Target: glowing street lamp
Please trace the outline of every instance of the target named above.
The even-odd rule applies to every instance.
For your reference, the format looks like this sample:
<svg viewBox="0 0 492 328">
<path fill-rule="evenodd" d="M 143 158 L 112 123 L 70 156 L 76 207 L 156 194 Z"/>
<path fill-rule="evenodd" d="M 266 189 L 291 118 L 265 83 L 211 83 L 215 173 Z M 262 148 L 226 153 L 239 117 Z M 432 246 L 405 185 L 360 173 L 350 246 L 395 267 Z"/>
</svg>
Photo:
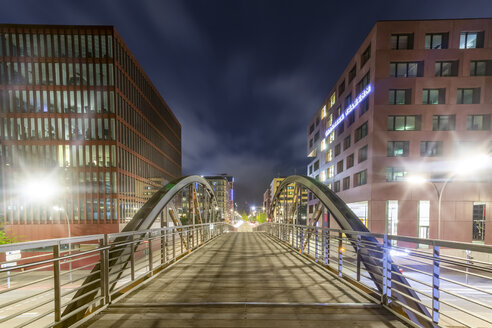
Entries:
<svg viewBox="0 0 492 328">
<path fill-rule="evenodd" d="M 20 193 L 28 203 L 42 204 L 51 203 L 61 194 L 61 188 L 51 174 L 43 177 L 36 177 L 30 176 L 27 180 L 20 184 Z M 69 249 L 69 255 L 71 255 L 71 230 L 70 221 L 66 212 L 63 207 L 53 206 L 52 209 L 57 212 L 63 212 L 68 227 Z M 72 281 L 72 259 L 69 260 L 70 281 Z"/>
<path fill-rule="evenodd" d="M 450 182 L 457 176 L 469 176 L 469 175 L 487 167 L 489 165 L 490 157 L 483 153 L 454 162 L 449 175 L 444 182 L 439 190 L 436 183 L 423 177 L 418 175 L 414 175 L 408 176 L 405 180 L 412 184 L 423 184 L 427 182 L 432 183 L 436 191 L 438 199 L 438 239 L 441 239 L 441 208 L 443 192 L 448 184 Z"/>
</svg>

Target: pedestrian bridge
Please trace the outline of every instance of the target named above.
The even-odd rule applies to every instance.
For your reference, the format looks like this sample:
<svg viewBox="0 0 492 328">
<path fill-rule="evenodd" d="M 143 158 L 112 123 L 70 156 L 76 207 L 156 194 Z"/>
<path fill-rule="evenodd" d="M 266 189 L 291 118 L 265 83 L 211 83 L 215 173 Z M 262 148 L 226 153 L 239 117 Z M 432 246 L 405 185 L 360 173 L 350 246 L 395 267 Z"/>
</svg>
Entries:
<svg viewBox="0 0 492 328">
<path fill-rule="evenodd" d="M 293 176 L 286 179 L 275 196 L 271 216 L 273 221 L 254 228 L 252 232 L 240 232 L 233 226 L 218 220 L 213 190 L 203 178 L 192 176 L 179 179 L 167 185 L 154 195 L 134 217 L 121 233 L 19 243 L 0 246 L 0 254 L 21 250 L 22 258 L 13 262 L 5 259 L 0 270 L 0 327 L 249 327 L 310 327 L 327 325 L 337 327 L 492 327 L 492 270 L 491 261 L 492 247 L 488 246 L 371 233 L 337 196 L 320 183 L 307 177 Z M 291 182 L 309 189 L 320 202 L 313 219 L 309 224 L 299 224 L 297 209 L 283 205 L 281 194 Z M 176 198 L 182 199 L 182 190 L 189 190 L 190 225 L 182 225 L 176 213 Z M 325 212 L 339 224 L 336 228 L 321 227 L 317 223 Z"/>
</svg>

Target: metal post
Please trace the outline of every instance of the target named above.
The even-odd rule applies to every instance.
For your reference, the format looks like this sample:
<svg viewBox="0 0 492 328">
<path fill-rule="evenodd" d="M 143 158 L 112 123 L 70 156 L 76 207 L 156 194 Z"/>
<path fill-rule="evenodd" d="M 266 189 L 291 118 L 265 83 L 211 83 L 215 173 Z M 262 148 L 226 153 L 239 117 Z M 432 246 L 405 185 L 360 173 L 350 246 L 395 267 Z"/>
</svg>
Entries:
<svg viewBox="0 0 492 328">
<path fill-rule="evenodd" d="M 342 239 L 343 237 L 341 232 L 339 232 L 338 239 L 339 237 L 338 252 L 338 276 L 341 277 L 343 276 L 342 272 L 343 268 L 343 255 L 342 251 L 343 247 L 343 241 Z"/>
<path fill-rule="evenodd" d="M 300 238 L 300 253 L 303 254 L 304 252 L 304 227 L 299 227 L 300 233 L 299 240 Z"/>
<path fill-rule="evenodd" d="M 148 259 L 149 271 L 151 274 L 152 276 L 153 266 L 153 256 L 152 245 L 152 241 L 151 236 L 152 238 L 152 234 L 153 233 L 149 232 L 148 245 Z"/>
<path fill-rule="evenodd" d="M 105 285 L 104 286 L 105 304 L 109 304 L 111 301 L 111 297 L 109 285 L 109 239 L 107 234 L 105 234 L 103 240 L 103 245 L 108 248 L 103 251 L 104 257 L 104 262 L 103 260 L 104 267 L 102 267 L 104 274 Z"/>
<path fill-rule="evenodd" d="M 60 269 L 60 249 L 58 244 L 53 247 L 53 257 L 55 260 L 53 263 L 54 285 L 54 310 L 55 322 L 60 322 L 61 318 L 61 292 Z"/>
<path fill-rule="evenodd" d="M 318 243 L 319 235 L 319 231 L 316 227 L 315 230 L 315 262 L 318 263 Z"/>
<path fill-rule="evenodd" d="M 176 259 L 176 255 L 175 242 L 175 229 L 174 226 L 172 232 L 171 230 L 172 236 L 172 247 L 173 261 L 177 260 Z"/>
<path fill-rule="evenodd" d="M 131 235 L 130 238 L 130 262 L 131 276 L 131 280 L 134 281 L 135 279 L 135 267 L 134 248 L 134 242 L 133 244 L 134 239 L 134 235 Z"/>
<path fill-rule="evenodd" d="M 330 259 L 330 231 L 327 229 L 326 228 L 323 232 L 323 236 L 324 252 L 324 261 L 325 265 L 329 265 Z"/>
<path fill-rule="evenodd" d="M 104 240 L 105 239 L 101 239 L 99 242 L 99 246 L 100 250 L 99 254 L 100 258 L 100 286 L 102 298 L 103 305 L 106 304 L 106 296 L 105 291 L 106 293 L 106 289 L 105 287 L 107 283 L 105 275 L 105 260 L 106 262 L 104 247 L 105 247 Z"/>
<path fill-rule="evenodd" d="M 387 263 L 387 281 L 386 288 L 387 286 L 387 291 L 386 295 L 387 299 L 386 298 L 387 305 L 390 305 L 392 301 L 392 266 L 390 254 L 391 248 L 392 247 L 391 240 L 386 237 L 386 247 L 387 255 L 386 259 Z"/>
<path fill-rule="evenodd" d="M 387 234 L 384 234 L 383 241 L 383 268 L 382 285 L 381 300 L 381 304 L 385 304 L 386 300 L 387 288 L 387 259 L 388 255 L 387 244 L 388 239 L 387 238 Z"/>
<path fill-rule="evenodd" d="M 437 325 L 439 322 L 440 298 L 440 289 L 439 291 L 440 285 L 440 247 L 435 245 L 434 244 L 433 251 L 433 300 L 432 309 L 433 307 L 432 316 L 433 322 Z"/>
<path fill-rule="evenodd" d="M 357 244 L 356 248 L 357 264 L 357 281 L 360 281 L 361 275 L 361 236 L 359 235 L 357 235 Z"/>
</svg>

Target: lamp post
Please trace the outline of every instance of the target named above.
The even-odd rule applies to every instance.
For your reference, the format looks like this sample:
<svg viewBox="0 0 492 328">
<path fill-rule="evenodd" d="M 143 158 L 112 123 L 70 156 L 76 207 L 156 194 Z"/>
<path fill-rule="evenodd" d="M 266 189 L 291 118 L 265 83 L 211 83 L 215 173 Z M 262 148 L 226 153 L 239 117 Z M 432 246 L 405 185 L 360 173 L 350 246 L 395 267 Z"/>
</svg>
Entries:
<svg viewBox="0 0 492 328">
<path fill-rule="evenodd" d="M 71 240 L 71 227 L 69 218 L 67 213 L 63 207 L 54 206 L 53 208 L 54 210 L 59 212 L 63 212 L 68 229 L 68 236 L 69 240 L 68 245 L 68 251 L 69 257 L 72 253 Z M 72 281 L 72 260 L 70 257 L 69 262 L 69 280 Z"/>
<path fill-rule="evenodd" d="M 438 234 L 437 238 L 441 240 L 441 211 L 443 194 L 446 187 L 457 175 L 464 176 L 471 174 L 469 172 L 475 172 L 486 167 L 490 158 L 485 154 L 478 154 L 478 155 L 462 160 L 452 163 L 453 166 L 451 168 L 450 173 L 447 178 L 443 182 L 442 186 L 439 190 L 435 182 L 428 180 L 421 176 L 415 175 L 407 177 L 405 180 L 413 184 L 422 184 L 426 182 L 431 183 L 436 191 L 438 200 Z"/>
</svg>

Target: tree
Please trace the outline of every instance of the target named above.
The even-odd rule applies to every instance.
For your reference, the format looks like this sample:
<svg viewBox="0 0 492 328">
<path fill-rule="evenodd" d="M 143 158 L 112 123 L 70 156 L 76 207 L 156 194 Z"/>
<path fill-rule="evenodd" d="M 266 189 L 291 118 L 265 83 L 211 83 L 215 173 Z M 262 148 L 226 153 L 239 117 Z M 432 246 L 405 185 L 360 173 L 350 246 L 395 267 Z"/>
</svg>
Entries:
<svg viewBox="0 0 492 328">
<path fill-rule="evenodd" d="M 267 221 L 267 214 L 265 213 L 260 213 L 257 217 L 257 219 L 258 223 L 263 224 L 261 223 L 266 223 Z"/>
<path fill-rule="evenodd" d="M 0 245 L 4 244 L 8 244 L 15 243 L 16 241 L 15 239 L 7 235 L 4 230 L 3 223 L 0 223 Z"/>
<path fill-rule="evenodd" d="M 243 213 L 241 215 L 243 221 L 249 221 L 248 215 L 247 215 L 245 211 L 243 211 Z"/>
</svg>

